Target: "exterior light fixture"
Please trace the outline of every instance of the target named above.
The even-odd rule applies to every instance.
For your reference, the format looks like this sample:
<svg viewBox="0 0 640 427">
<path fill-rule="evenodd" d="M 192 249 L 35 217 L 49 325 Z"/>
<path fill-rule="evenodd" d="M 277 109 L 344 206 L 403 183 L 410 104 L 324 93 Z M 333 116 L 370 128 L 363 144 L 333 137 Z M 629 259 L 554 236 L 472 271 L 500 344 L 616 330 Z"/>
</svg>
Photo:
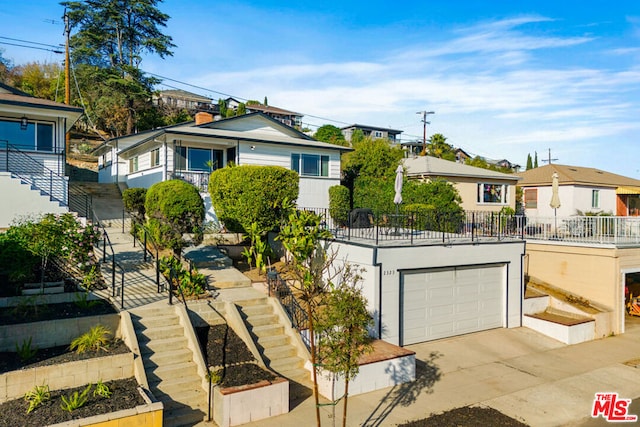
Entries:
<svg viewBox="0 0 640 427">
<path fill-rule="evenodd" d="M 23 116 L 20 121 L 20 129 L 23 130 L 27 130 L 28 124 L 28 120 L 26 116 Z"/>
</svg>

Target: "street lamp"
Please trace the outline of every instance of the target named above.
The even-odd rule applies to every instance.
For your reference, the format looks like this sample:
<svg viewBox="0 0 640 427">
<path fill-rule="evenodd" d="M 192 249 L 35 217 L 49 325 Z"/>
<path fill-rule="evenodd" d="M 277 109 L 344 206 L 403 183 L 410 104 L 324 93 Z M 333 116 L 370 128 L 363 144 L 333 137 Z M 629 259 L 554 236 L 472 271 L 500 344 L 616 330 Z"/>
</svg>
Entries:
<svg viewBox="0 0 640 427">
<path fill-rule="evenodd" d="M 431 123 L 427 121 L 427 115 L 431 114 L 435 114 L 435 112 L 433 111 L 422 111 L 415 113 L 417 114 L 421 114 L 422 116 L 423 130 L 423 151 L 426 155 L 426 125 Z"/>
</svg>

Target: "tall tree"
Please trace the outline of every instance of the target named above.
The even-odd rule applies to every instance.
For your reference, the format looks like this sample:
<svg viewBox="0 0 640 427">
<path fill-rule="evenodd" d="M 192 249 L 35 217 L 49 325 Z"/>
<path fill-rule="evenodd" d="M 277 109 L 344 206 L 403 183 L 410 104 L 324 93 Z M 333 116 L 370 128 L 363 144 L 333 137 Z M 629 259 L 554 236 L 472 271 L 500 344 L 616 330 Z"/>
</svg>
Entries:
<svg viewBox="0 0 640 427">
<path fill-rule="evenodd" d="M 3 82 L 8 83 L 8 81 L 12 67 L 12 62 L 3 56 L 3 51 L 4 50 L 0 49 L 0 82 Z"/>
<path fill-rule="evenodd" d="M 56 63 L 46 63 L 31 62 L 14 67 L 13 72 L 14 76 L 12 85 L 20 90 L 36 97 L 52 100 L 61 100 L 56 98 L 56 92 L 59 98 L 63 98 L 64 77 L 62 75 L 62 67 Z"/>
<path fill-rule="evenodd" d="M 348 144 L 344 137 L 341 130 L 337 127 L 333 125 L 326 124 L 318 128 L 314 136 L 316 140 L 342 146 L 347 146 Z"/>
<path fill-rule="evenodd" d="M 155 54 L 163 58 L 173 55 L 171 49 L 175 47 L 170 36 L 163 34 L 159 27 L 165 27 L 169 16 L 161 12 L 157 6 L 162 0 L 86 0 L 84 1 L 67 1 L 60 3 L 68 9 L 70 28 L 78 30 L 70 38 L 73 61 L 77 64 L 83 64 L 108 70 L 109 77 L 103 82 L 113 91 L 122 94 L 122 101 L 126 114 L 126 133 L 132 133 L 135 125 L 135 114 L 142 104 L 150 102 L 152 85 L 157 81 L 146 77 L 140 72 L 139 67 L 144 54 Z"/>
<path fill-rule="evenodd" d="M 534 166 L 532 167 L 537 168 L 538 168 L 538 159 L 537 150 L 535 153 Z"/>
<path fill-rule="evenodd" d="M 526 170 L 529 170 L 533 168 L 532 158 L 529 152 L 527 156 L 526 166 Z"/>
<path fill-rule="evenodd" d="M 446 142 L 447 138 L 443 135 L 439 133 L 434 134 L 430 137 L 426 146 L 426 153 L 430 156 L 452 161 L 456 161 L 455 151 L 454 147 Z"/>
</svg>

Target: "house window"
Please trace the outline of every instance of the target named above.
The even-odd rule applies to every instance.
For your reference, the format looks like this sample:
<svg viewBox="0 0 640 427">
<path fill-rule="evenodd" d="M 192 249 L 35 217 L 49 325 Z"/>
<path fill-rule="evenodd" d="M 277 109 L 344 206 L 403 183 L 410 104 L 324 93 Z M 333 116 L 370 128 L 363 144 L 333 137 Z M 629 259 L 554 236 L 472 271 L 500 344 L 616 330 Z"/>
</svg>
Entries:
<svg viewBox="0 0 640 427">
<path fill-rule="evenodd" d="M 599 190 L 592 190 L 592 196 L 591 207 L 594 208 L 598 208 L 600 207 L 599 202 Z"/>
<path fill-rule="evenodd" d="M 495 204 L 505 204 L 508 202 L 507 193 L 507 185 L 503 184 L 494 184 L 478 183 L 478 197 L 477 199 L 478 203 Z"/>
<path fill-rule="evenodd" d="M 159 159 L 160 149 L 158 148 L 154 149 L 150 152 L 151 159 L 150 160 L 150 165 L 151 167 L 155 167 L 159 165 Z"/>
<path fill-rule="evenodd" d="M 374 133 L 374 137 L 377 138 L 382 138 L 383 135 L 381 131 L 375 131 Z"/>
<path fill-rule="evenodd" d="M 537 189 L 524 189 L 525 208 L 530 209 L 537 209 Z"/>
<path fill-rule="evenodd" d="M 135 157 L 130 159 L 129 162 L 129 169 L 130 173 L 136 172 L 139 170 L 138 157 L 138 156 Z"/>
<path fill-rule="evenodd" d="M 314 176 L 329 177 L 329 156 L 308 154 L 291 154 L 291 169 L 297 172 L 302 176 Z"/>
<path fill-rule="evenodd" d="M 8 140 L 11 145 L 21 150 L 33 150 L 49 152 L 54 152 L 54 125 L 51 123 L 29 121 L 26 129 L 22 129 L 19 120 L 0 120 L 0 134 L 4 140 Z"/>
<path fill-rule="evenodd" d="M 176 171 L 183 170 L 209 172 L 213 171 L 224 166 L 223 159 L 223 150 L 208 149 L 188 147 L 181 147 L 176 147 L 175 169 Z"/>
</svg>

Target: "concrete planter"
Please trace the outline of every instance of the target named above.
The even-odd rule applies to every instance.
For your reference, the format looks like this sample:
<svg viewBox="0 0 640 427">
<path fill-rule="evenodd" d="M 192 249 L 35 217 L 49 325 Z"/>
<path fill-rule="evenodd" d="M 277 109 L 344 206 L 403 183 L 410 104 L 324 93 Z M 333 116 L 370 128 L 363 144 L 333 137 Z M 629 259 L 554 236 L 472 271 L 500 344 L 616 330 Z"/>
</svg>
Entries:
<svg viewBox="0 0 640 427">
<path fill-rule="evenodd" d="M 213 406 L 212 410 L 214 421 L 221 427 L 227 427 L 239 425 L 287 413 L 289 412 L 289 382 L 283 378 L 278 378 L 270 382 L 265 380 L 255 384 L 235 387 L 222 388 L 213 386 Z"/>
<path fill-rule="evenodd" d="M 95 383 L 99 380 L 118 380 L 134 377 L 134 358 L 132 352 L 89 359 L 50 366 L 46 366 L 7 372 L 0 375 L 0 403 L 10 400 L 23 397 L 26 392 L 33 389 L 35 385 L 47 384 L 51 390 L 58 390 L 83 386 L 89 383 Z"/>
<path fill-rule="evenodd" d="M 44 282 L 44 284 L 38 283 L 25 283 L 22 291 L 22 295 L 30 295 L 53 294 L 57 294 L 64 293 L 64 281 L 59 281 L 55 282 Z"/>
<path fill-rule="evenodd" d="M 163 404 L 159 402 L 152 403 L 146 394 L 139 387 L 139 391 L 147 403 L 144 405 L 140 405 L 130 409 L 98 415 L 81 419 L 51 425 L 48 427 L 112 427 L 133 426 L 162 427 L 163 423 Z"/>
</svg>

